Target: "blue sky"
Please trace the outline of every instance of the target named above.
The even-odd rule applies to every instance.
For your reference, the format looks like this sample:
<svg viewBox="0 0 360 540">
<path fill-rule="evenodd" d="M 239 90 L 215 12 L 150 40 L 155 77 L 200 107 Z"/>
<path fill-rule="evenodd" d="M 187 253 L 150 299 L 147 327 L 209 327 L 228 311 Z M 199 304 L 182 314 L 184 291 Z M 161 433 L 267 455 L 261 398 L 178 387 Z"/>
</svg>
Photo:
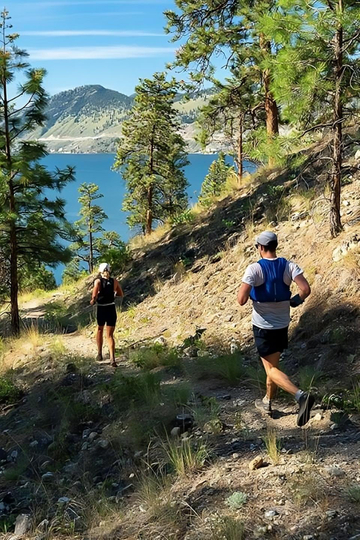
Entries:
<svg viewBox="0 0 360 540">
<path fill-rule="evenodd" d="M 100 84 L 105 87 L 117 90 L 128 95 L 133 93 L 139 78 L 150 77 L 154 72 L 163 70 L 166 63 L 173 60 L 175 51 L 179 44 L 170 42 L 171 36 L 165 34 L 163 29 L 166 22 L 162 11 L 174 8 L 173 0 L 28 0 L 11 0 L 11 4 L 6 6 L 12 18 L 13 30 L 21 35 L 16 44 L 30 53 L 29 63 L 34 67 L 44 67 L 48 72 L 45 82 L 46 90 L 51 94 L 86 84 Z"/>
</svg>

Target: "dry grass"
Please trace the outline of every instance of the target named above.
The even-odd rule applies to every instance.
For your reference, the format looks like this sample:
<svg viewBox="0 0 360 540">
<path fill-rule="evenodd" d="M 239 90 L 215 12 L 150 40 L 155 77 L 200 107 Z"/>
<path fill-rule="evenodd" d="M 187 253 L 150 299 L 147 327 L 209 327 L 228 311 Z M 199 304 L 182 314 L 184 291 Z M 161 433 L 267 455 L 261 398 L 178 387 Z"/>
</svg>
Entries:
<svg viewBox="0 0 360 540">
<path fill-rule="evenodd" d="M 167 223 L 159 226 L 149 235 L 137 235 L 130 239 L 129 244 L 130 250 L 139 249 L 150 246 L 160 241 L 167 232 L 171 229 L 171 225 Z"/>
<path fill-rule="evenodd" d="M 273 464 L 276 465 L 279 463 L 281 455 L 281 442 L 277 434 L 276 430 L 272 429 L 268 429 L 267 435 L 263 438 L 266 448 L 267 452 Z"/>
</svg>

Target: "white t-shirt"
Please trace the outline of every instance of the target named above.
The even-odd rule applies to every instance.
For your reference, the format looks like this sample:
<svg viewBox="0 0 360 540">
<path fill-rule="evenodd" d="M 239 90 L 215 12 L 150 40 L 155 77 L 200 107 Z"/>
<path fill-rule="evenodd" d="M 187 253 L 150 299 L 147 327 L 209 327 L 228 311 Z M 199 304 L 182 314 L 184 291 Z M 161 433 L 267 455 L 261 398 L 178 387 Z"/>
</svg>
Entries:
<svg viewBox="0 0 360 540">
<path fill-rule="evenodd" d="M 287 327 L 290 322 L 290 304 L 288 300 L 280 302 L 253 302 L 252 324 L 263 329 L 279 329 Z M 260 264 L 257 262 L 248 266 L 242 279 L 243 282 L 254 287 L 261 286 L 264 282 L 264 275 Z M 303 270 L 295 263 L 291 261 L 287 261 L 283 276 L 283 280 L 285 284 L 290 285 L 298 275 L 302 274 Z M 278 258 L 268 259 L 266 261 L 274 261 Z"/>
</svg>

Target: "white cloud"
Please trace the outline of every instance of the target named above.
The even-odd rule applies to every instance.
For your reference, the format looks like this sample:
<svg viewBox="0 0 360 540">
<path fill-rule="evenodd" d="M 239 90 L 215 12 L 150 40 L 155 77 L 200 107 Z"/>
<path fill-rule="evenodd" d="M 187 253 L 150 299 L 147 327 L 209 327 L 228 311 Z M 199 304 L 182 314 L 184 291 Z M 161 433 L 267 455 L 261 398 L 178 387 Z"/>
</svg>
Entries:
<svg viewBox="0 0 360 540">
<path fill-rule="evenodd" d="M 106 46 L 100 47 L 75 47 L 44 49 L 38 49 L 28 50 L 31 60 L 40 60 L 44 61 L 51 60 L 77 60 L 114 59 L 141 58 L 159 56 L 174 53 L 177 49 L 170 47 L 151 47 L 129 46 L 118 46 L 112 47 Z"/>
<path fill-rule="evenodd" d="M 148 32 L 140 31 L 121 31 L 99 30 L 57 30 L 53 31 L 21 31 L 19 32 L 21 36 L 28 36 L 51 37 L 90 36 L 104 36 L 127 37 L 165 37 L 165 34 L 161 33 Z"/>
</svg>

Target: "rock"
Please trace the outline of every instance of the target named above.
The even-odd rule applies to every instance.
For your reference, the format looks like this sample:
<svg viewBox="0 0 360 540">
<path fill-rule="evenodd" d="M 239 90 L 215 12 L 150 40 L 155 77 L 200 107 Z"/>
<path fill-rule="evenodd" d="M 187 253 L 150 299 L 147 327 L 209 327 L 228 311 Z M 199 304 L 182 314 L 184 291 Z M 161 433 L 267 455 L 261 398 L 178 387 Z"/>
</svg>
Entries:
<svg viewBox="0 0 360 540">
<path fill-rule="evenodd" d="M 190 346 L 190 347 L 185 348 L 183 352 L 184 352 L 185 355 L 191 358 L 194 358 L 198 356 L 198 348 L 194 346 Z"/>
<path fill-rule="evenodd" d="M 41 477 L 44 482 L 48 482 L 54 479 L 55 475 L 54 474 L 50 472 L 46 472 L 46 473 L 41 476 L 43 477 Z"/>
<path fill-rule="evenodd" d="M 88 442 L 84 442 L 82 445 L 81 450 L 84 451 L 88 449 L 89 448 L 89 444 Z"/>
<path fill-rule="evenodd" d="M 60 497 L 57 502 L 60 505 L 65 505 L 69 503 L 70 501 L 70 499 L 69 498 L 64 496 L 65 497 Z"/>
<path fill-rule="evenodd" d="M 16 461 L 18 457 L 18 452 L 17 450 L 13 450 L 10 454 L 10 455 L 7 456 L 8 461 L 16 462 Z"/>
<path fill-rule="evenodd" d="M 87 428 L 83 430 L 82 434 L 82 438 L 84 439 L 88 438 L 91 432 L 91 429 L 89 428 Z"/>
<path fill-rule="evenodd" d="M 17 516 L 15 523 L 15 535 L 20 537 L 26 534 L 31 528 L 32 524 L 30 515 L 26 514 L 22 514 Z"/>
<path fill-rule="evenodd" d="M 179 436 L 181 431 L 180 427 L 177 426 L 173 428 L 170 433 L 171 436 L 174 437 L 174 438 Z"/>
<path fill-rule="evenodd" d="M 325 468 L 325 470 L 330 476 L 337 477 L 341 477 L 345 475 L 345 473 L 341 468 L 334 466 L 336 467 L 329 467 Z"/>
<path fill-rule="evenodd" d="M 312 422 L 321 421 L 323 417 L 321 413 L 317 413 L 313 418 L 312 420 L 314 421 Z"/>
<path fill-rule="evenodd" d="M 262 457 L 260 456 L 256 456 L 249 464 L 249 469 L 251 470 L 255 470 L 263 466 L 264 462 Z"/>
<path fill-rule="evenodd" d="M 167 342 L 166 343 L 166 339 L 162 336 L 160 336 L 154 340 L 153 343 L 155 344 L 159 344 L 163 346 L 165 346 Z"/>
<path fill-rule="evenodd" d="M 277 511 L 275 510 L 266 510 L 264 514 L 265 518 L 269 519 L 273 519 L 274 518 L 278 515 L 279 515 Z"/>
<path fill-rule="evenodd" d="M 99 434 L 96 432 L 91 432 L 88 436 L 88 441 L 90 442 L 94 441 L 98 436 L 99 438 Z"/>
<path fill-rule="evenodd" d="M 77 468 L 77 465 L 74 463 L 68 463 L 62 469 L 65 474 L 69 474 L 70 475 L 75 473 Z"/>
<path fill-rule="evenodd" d="M 34 448 L 38 446 L 38 444 L 39 444 L 37 440 L 32 441 L 29 445 L 31 447 L 29 448 Z"/>
<path fill-rule="evenodd" d="M 108 441 L 105 439 L 101 439 L 97 442 L 97 446 L 103 449 L 107 449 L 109 446 L 109 441 Z"/>
<path fill-rule="evenodd" d="M 325 513 L 329 520 L 331 520 L 338 516 L 338 511 L 336 510 L 329 510 L 325 512 Z"/>
<path fill-rule="evenodd" d="M 304 535 L 302 538 L 302 540 L 314 540 L 314 536 L 312 535 Z"/>
</svg>

